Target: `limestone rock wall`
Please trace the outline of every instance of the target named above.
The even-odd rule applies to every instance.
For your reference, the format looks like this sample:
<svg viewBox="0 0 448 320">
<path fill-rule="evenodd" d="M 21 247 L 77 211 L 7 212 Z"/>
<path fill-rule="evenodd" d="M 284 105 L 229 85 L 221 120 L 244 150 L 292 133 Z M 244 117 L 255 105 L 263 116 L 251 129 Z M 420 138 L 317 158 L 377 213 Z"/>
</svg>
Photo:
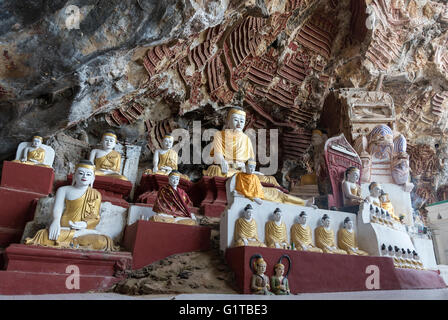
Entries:
<svg viewBox="0 0 448 320">
<path fill-rule="evenodd" d="M 89 0 L 57 1 L 32 0 L 24 2 L 0 0 L 0 159 L 11 159 L 18 143 L 39 131 L 56 150 L 55 169 L 62 176 L 75 161 L 87 154 L 105 128 L 115 127 L 121 143 L 142 146 L 141 167 L 149 166 L 153 152 L 160 144 L 162 135 L 177 128 L 192 128 L 194 121 L 201 121 L 202 129 L 221 128 L 226 107 L 237 104 L 248 110 L 248 129 L 279 129 L 280 165 L 276 177 L 288 188 L 287 176 L 302 175 L 308 165 L 312 129 L 318 127 L 325 98 L 333 88 L 362 88 L 369 91 L 375 90 L 380 75 L 384 76 L 381 90 L 390 94 L 394 101 L 399 131 L 408 139 L 416 206 L 443 198 L 448 176 L 445 169 L 448 104 L 448 8 L 446 1 L 426 0 L 168 0 L 93 1 Z M 185 170 L 192 177 L 197 178 L 206 165 L 194 165 Z"/>
</svg>

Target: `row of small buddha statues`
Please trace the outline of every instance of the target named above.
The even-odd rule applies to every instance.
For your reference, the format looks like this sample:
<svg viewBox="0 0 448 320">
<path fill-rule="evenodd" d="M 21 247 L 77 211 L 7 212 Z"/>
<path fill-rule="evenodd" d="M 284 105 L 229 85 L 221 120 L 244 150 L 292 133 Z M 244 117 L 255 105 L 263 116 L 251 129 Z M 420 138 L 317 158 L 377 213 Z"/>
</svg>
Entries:
<svg viewBox="0 0 448 320">
<path fill-rule="evenodd" d="M 288 280 L 286 276 L 284 276 L 285 266 L 281 262 L 277 263 L 274 267 L 274 274 L 269 278 L 265 273 L 267 268 L 267 264 L 262 256 L 258 256 L 253 264 L 254 268 L 254 272 L 251 278 L 251 283 L 250 287 L 253 294 L 264 295 L 289 295 L 291 294 Z"/>
<path fill-rule="evenodd" d="M 278 207 L 274 212 L 272 221 L 268 221 L 265 225 L 265 240 L 263 243 L 258 237 L 257 224 L 253 216 L 253 208 L 249 203 L 244 209 L 243 217 L 236 219 L 234 233 L 234 247 L 245 246 L 265 247 L 324 253 L 337 254 L 362 255 L 369 255 L 357 247 L 356 240 L 356 235 L 353 226 L 353 222 L 348 216 L 344 221 L 344 227 L 338 231 L 338 242 L 336 246 L 334 233 L 330 226 L 330 217 L 325 213 L 320 220 L 321 225 L 315 229 L 315 243 L 313 245 L 311 229 L 307 222 L 307 215 L 303 210 L 299 215 L 298 222 L 291 227 L 290 233 L 291 237 L 289 242 L 287 235 L 286 225 L 282 220 L 282 215 L 281 211 Z"/>
<path fill-rule="evenodd" d="M 355 167 L 349 167 L 345 172 L 342 187 L 345 210 L 350 212 L 357 213 L 360 204 L 365 203 L 371 203 L 371 208 L 376 207 L 375 211 L 372 216 L 373 218 L 372 222 L 382 223 L 386 225 L 392 225 L 392 219 L 399 223 L 401 220 L 396 215 L 392 204 L 387 193 L 385 193 L 382 187 L 379 183 L 375 182 L 370 183 L 369 188 L 369 195 L 365 199 L 361 195 L 361 187 L 358 183 L 360 176 L 360 170 Z"/>
<path fill-rule="evenodd" d="M 412 251 L 408 248 L 406 251 L 403 247 L 401 249 L 397 246 L 392 247 L 392 245 L 387 246 L 383 243 L 381 247 L 381 252 L 382 256 L 390 257 L 393 258 L 395 268 L 401 268 L 421 270 L 425 270 L 422 262 L 418 254 L 415 250 Z"/>
</svg>

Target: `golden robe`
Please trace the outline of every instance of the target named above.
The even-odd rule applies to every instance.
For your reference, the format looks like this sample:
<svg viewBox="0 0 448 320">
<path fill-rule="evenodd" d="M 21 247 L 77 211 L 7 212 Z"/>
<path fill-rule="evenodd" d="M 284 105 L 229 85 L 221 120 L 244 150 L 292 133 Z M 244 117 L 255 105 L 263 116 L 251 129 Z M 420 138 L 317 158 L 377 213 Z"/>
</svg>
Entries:
<svg viewBox="0 0 448 320">
<path fill-rule="evenodd" d="M 330 229 L 328 230 L 322 226 L 320 226 L 315 229 L 315 236 L 316 246 L 323 250 L 324 253 L 328 253 L 335 254 L 333 253 L 342 254 L 347 254 L 347 252 L 343 250 L 337 248 L 335 242 L 334 238 L 334 234 L 333 230 Z M 327 247 L 336 247 L 336 248 L 332 249 L 328 249 Z"/>
<path fill-rule="evenodd" d="M 312 242 L 312 238 L 311 229 L 308 225 L 305 227 L 300 224 L 294 224 L 291 228 L 291 240 L 293 244 L 294 242 L 295 249 L 299 251 L 303 251 L 302 245 L 304 245 L 308 246 L 308 247 L 306 251 L 323 253 L 321 252 L 324 252 L 319 248 L 315 247 Z"/>
<path fill-rule="evenodd" d="M 387 211 L 388 211 L 392 218 L 397 221 L 400 221 L 398 217 L 394 214 L 394 208 L 390 201 L 386 201 L 388 202 L 382 202 L 381 204 L 381 208 L 382 208 Z"/>
<path fill-rule="evenodd" d="M 290 247 L 288 243 L 286 225 L 283 221 L 280 225 L 277 225 L 275 221 L 268 221 L 265 225 L 265 240 L 267 247 L 272 248 L 276 248 L 276 243 L 278 243 L 284 249 L 289 249 Z"/>
<path fill-rule="evenodd" d="M 27 159 L 28 161 L 33 160 L 37 161 L 40 165 L 41 164 L 44 162 L 45 156 L 45 150 L 41 148 L 38 148 L 34 150 L 28 152 L 27 157 Z"/>
<path fill-rule="evenodd" d="M 61 229 L 63 228 L 70 228 L 69 221 L 76 222 L 82 221 L 87 223 L 86 229 L 94 229 L 100 221 L 100 216 L 101 194 L 96 190 L 89 187 L 81 198 L 73 200 L 65 199 L 65 207 L 60 222 L 61 228 L 60 234 L 57 240 L 49 240 L 49 229 L 40 229 L 33 238 L 27 238 L 24 244 L 31 245 L 38 245 L 63 248 L 76 248 L 79 246 L 85 249 L 111 251 L 115 251 L 119 249 L 114 246 L 113 240 L 106 235 L 90 234 L 74 238 L 76 230 L 72 229 Z"/>
<path fill-rule="evenodd" d="M 366 256 L 369 254 L 364 251 L 360 250 L 354 251 L 353 248 L 358 248 L 356 242 L 355 236 L 355 232 L 354 231 L 350 232 L 346 229 L 345 228 L 341 228 L 338 232 L 338 245 L 340 249 L 344 250 L 350 255 L 359 255 Z"/>
<path fill-rule="evenodd" d="M 240 218 L 235 221 L 234 240 L 234 247 L 245 246 L 243 239 L 244 238 L 248 240 L 248 246 L 261 247 L 266 247 L 266 245 L 260 241 L 258 237 L 257 226 L 255 219 L 253 219 L 249 222 L 244 218 Z M 255 241 L 249 239 L 251 238 L 255 239 Z"/>
<path fill-rule="evenodd" d="M 121 166 L 121 155 L 117 151 L 113 150 L 109 152 L 109 153 L 102 157 L 99 157 L 94 160 L 96 169 L 95 175 L 100 176 L 112 176 L 122 180 L 129 180 L 124 176 L 119 174 Z M 106 173 L 100 170 L 109 170 L 117 172 L 115 173 Z"/>
</svg>

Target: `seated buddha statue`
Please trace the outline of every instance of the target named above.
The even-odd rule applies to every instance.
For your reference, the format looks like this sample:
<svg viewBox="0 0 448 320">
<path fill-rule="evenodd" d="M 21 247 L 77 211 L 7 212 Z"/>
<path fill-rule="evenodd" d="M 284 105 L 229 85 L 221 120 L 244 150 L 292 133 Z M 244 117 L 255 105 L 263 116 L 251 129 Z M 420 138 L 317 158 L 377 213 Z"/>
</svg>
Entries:
<svg viewBox="0 0 448 320">
<path fill-rule="evenodd" d="M 381 203 L 381 207 L 387 211 L 389 213 L 393 220 L 397 221 L 398 222 L 400 221 L 398 217 L 394 214 L 394 208 L 390 200 L 389 195 L 382 190 L 381 189 L 381 194 L 379 198 L 379 199 Z"/>
<path fill-rule="evenodd" d="M 253 294 L 264 295 L 273 295 L 273 294 L 270 290 L 270 285 L 268 276 L 265 275 L 267 265 L 264 259 L 260 256 L 257 260 L 256 258 L 254 265 L 255 269 L 255 273 L 252 275 L 251 280 L 251 290 Z"/>
<path fill-rule="evenodd" d="M 360 205 L 364 200 L 361 196 L 361 187 L 358 183 L 360 176 L 360 170 L 355 167 L 350 167 L 346 169 L 344 176 L 344 180 L 342 182 L 342 187 L 344 210 L 342 211 L 357 213 Z"/>
<path fill-rule="evenodd" d="M 330 217 L 326 214 L 324 214 L 321 219 L 321 225 L 315 229 L 315 236 L 316 246 L 320 248 L 324 253 L 337 254 L 347 254 L 347 252 L 338 248 L 335 243 L 335 238 L 333 230 L 330 227 Z"/>
<path fill-rule="evenodd" d="M 357 255 L 366 256 L 369 254 L 364 251 L 359 249 L 356 243 L 356 237 L 355 232 L 353 229 L 353 221 L 347 216 L 344 220 L 344 227 L 338 230 L 338 247 L 346 252 L 350 255 Z"/>
<path fill-rule="evenodd" d="M 239 194 L 261 205 L 263 200 L 274 202 L 305 206 L 312 206 L 312 200 L 305 201 L 297 197 L 285 193 L 274 187 L 264 187 L 262 186 L 258 175 L 254 174 L 256 166 L 256 162 L 252 159 L 249 159 L 246 163 L 245 172 L 239 172 L 232 177 L 229 184 L 229 192 L 234 195 L 238 195 Z"/>
<path fill-rule="evenodd" d="M 42 229 L 37 232 L 34 237 L 25 239 L 25 244 L 30 245 L 37 245 L 62 248 L 75 248 L 95 250 L 114 251 L 118 250 L 109 236 L 103 235 L 98 233 L 94 228 L 100 223 L 100 207 L 102 198 L 100 193 L 92 187 L 95 176 L 95 166 L 89 161 L 81 161 L 76 167 L 74 175 L 74 184 L 69 186 L 62 186 L 57 190 L 53 209 L 53 219 L 51 224 L 48 229 Z"/>
<path fill-rule="evenodd" d="M 93 149 L 90 154 L 89 160 L 94 163 L 96 168 L 95 175 L 98 176 L 109 176 L 123 180 L 128 180 L 126 177 L 120 174 L 121 164 L 121 157 L 120 153 L 114 150 L 117 142 L 117 138 L 116 134 L 112 131 L 108 131 L 103 134 L 101 142 L 102 149 Z"/>
<path fill-rule="evenodd" d="M 402 268 L 403 264 L 404 266 L 404 261 L 401 257 L 402 255 L 402 251 L 397 247 L 399 246 L 394 246 L 394 253 L 395 251 L 394 258 L 394 266 L 398 268 Z"/>
<path fill-rule="evenodd" d="M 417 252 L 415 250 L 411 253 L 413 253 L 413 261 L 415 262 L 416 266 L 417 269 L 420 270 L 425 270 L 424 266 Z"/>
<path fill-rule="evenodd" d="M 274 274 L 271 278 L 271 288 L 272 292 L 276 295 L 290 295 L 290 291 L 289 284 L 288 280 L 284 275 L 285 266 L 281 263 L 279 263 L 274 266 Z"/>
<path fill-rule="evenodd" d="M 303 211 L 299 214 L 298 223 L 292 225 L 290 233 L 291 235 L 291 241 L 294 245 L 295 250 L 304 251 L 316 252 L 323 253 L 322 249 L 318 248 L 313 245 L 311 229 L 309 225 L 307 225 L 307 214 Z"/>
<path fill-rule="evenodd" d="M 37 135 L 32 137 L 31 144 L 30 144 L 22 149 L 22 151 L 18 150 L 19 156 L 12 162 L 19 162 L 24 164 L 46 166 L 44 163 L 45 157 L 45 150 L 46 149 L 42 148 L 43 138 Z"/>
<path fill-rule="evenodd" d="M 246 113 L 241 107 L 232 107 L 228 113 L 224 130 L 218 131 L 214 136 L 210 155 L 214 160 L 214 165 L 211 165 L 208 169 L 203 171 L 204 176 L 217 177 L 231 177 L 236 173 L 244 170 L 245 163 L 249 158 L 256 159 L 251 140 L 243 131 L 246 120 Z M 271 176 L 266 176 L 258 172 L 260 181 L 278 186 L 279 185 L 275 178 Z"/>
<path fill-rule="evenodd" d="M 258 235 L 258 231 L 256 222 L 252 215 L 253 215 L 253 208 L 249 203 L 244 209 L 243 217 L 237 219 L 235 223 L 234 236 L 234 247 L 244 246 L 265 247 L 267 246 L 259 240 Z"/>
<path fill-rule="evenodd" d="M 174 138 L 170 135 L 165 135 L 162 142 L 162 149 L 157 149 L 154 154 L 153 159 L 153 169 L 147 169 L 143 174 L 152 174 L 169 175 L 170 172 L 174 170 L 177 171 L 178 169 L 178 153 L 172 149 L 174 142 Z M 181 175 L 181 178 L 189 180 L 189 177 L 185 175 Z"/>
<path fill-rule="evenodd" d="M 187 225 L 197 225 L 197 221 L 195 215 L 188 210 L 192 206 L 192 202 L 186 192 L 182 189 L 178 187 L 181 175 L 178 171 L 171 171 L 169 175 L 169 184 L 163 187 L 158 191 L 156 200 L 152 210 L 157 214 L 150 218 L 150 221 L 159 222 L 184 224 Z"/>
<path fill-rule="evenodd" d="M 286 225 L 284 221 L 282 221 L 282 214 L 280 209 L 276 208 L 273 215 L 273 220 L 266 222 L 265 227 L 265 242 L 267 247 L 271 248 L 290 249 L 290 246 L 288 242 L 287 232 Z"/>
</svg>

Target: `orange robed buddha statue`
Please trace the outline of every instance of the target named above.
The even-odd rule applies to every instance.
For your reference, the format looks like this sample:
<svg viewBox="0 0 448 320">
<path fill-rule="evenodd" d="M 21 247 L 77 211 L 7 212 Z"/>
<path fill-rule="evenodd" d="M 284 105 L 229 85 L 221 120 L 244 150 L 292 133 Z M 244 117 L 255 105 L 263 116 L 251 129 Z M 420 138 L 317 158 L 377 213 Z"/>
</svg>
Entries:
<svg viewBox="0 0 448 320">
<path fill-rule="evenodd" d="M 264 187 L 262 186 L 258 175 L 254 174 L 256 166 L 255 160 L 249 159 L 246 163 L 245 172 L 239 172 L 231 178 L 229 188 L 230 193 L 234 195 L 240 194 L 261 205 L 263 200 L 274 202 L 305 206 L 312 206 L 311 201 L 305 201 L 297 197 L 285 193 L 274 187 Z"/>
<path fill-rule="evenodd" d="M 243 170 L 246 162 L 249 158 L 256 159 L 251 140 L 243 131 L 246 120 L 246 113 L 241 107 L 232 107 L 228 113 L 225 129 L 215 133 L 210 155 L 213 157 L 215 163 L 202 173 L 206 176 L 217 177 L 232 177 L 234 174 Z M 265 183 L 269 183 L 278 186 L 279 185 L 275 178 L 271 176 L 266 176 L 257 172 L 260 180 Z"/>
<path fill-rule="evenodd" d="M 77 248 L 94 250 L 117 251 L 119 248 L 115 246 L 112 239 L 108 236 L 100 234 L 94 229 L 100 222 L 101 193 L 91 187 L 95 177 L 94 172 L 95 168 L 90 161 L 82 161 L 77 166 L 73 177 L 74 181 L 74 185 L 60 187 L 57 191 L 53 211 L 53 221 L 48 229 L 39 230 L 33 238 L 27 238 L 24 244 L 31 245 L 38 245 L 62 248 Z"/>
<path fill-rule="evenodd" d="M 178 187 L 181 174 L 177 171 L 172 171 L 169 175 L 169 184 L 161 188 L 158 193 L 153 209 L 157 214 L 151 217 L 150 221 L 191 225 L 198 225 L 194 214 L 189 212 L 189 207 L 193 204 L 185 191 Z"/>
<path fill-rule="evenodd" d="M 114 150 L 117 142 L 117 137 L 115 133 L 111 131 L 106 131 L 103 135 L 101 143 L 102 145 L 102 149 L 93 149 L 90 154 L 89 160 L 94 163 L 96 168 L 95 175 L 100 176 L 109 176 L 117 178 L 123 180 L 128 180 L 126 177 L 120 174 L 121 164 L 121 157 L 120 153 Z"/>
</svg>

